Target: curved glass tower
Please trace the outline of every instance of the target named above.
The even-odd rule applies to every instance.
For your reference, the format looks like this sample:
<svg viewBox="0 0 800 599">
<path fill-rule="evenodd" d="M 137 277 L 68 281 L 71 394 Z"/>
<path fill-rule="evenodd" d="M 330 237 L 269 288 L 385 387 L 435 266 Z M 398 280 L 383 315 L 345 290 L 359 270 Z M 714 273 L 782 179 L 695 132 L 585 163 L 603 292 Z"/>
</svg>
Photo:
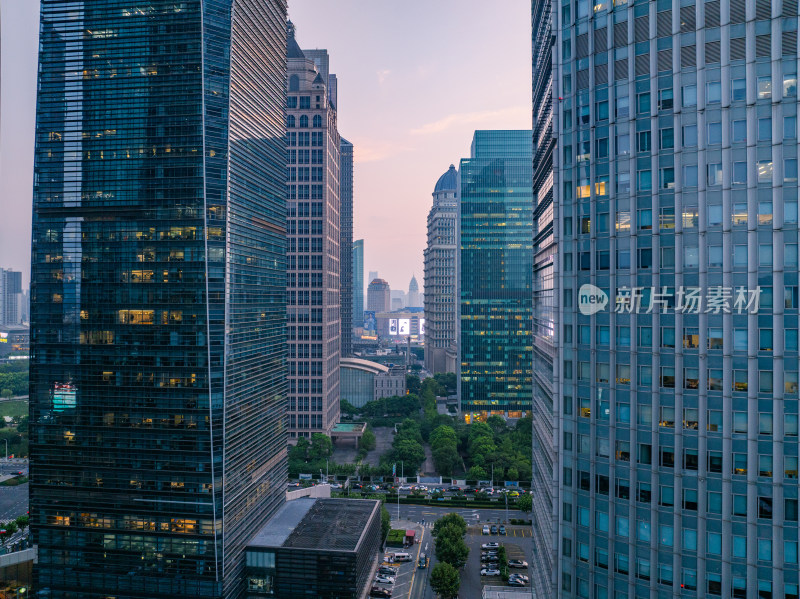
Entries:
<svg viewBox="0 0 800 599">
<path fill-rule="evenodd" d="M 797 598 L 798 594 L 798 361 L 797 1 L 761 0 L 614 2 L 559 2 L 553 12 L 553 120 L 558 147 L 554 155 L 556 270 L 555 441 L 557 445 L 557 596 L 582 598 L 697 597 Z"/>
<path fill-rule="evenodd" d="M 34 581 L 41 596 L 68 598 L 242 597 L 243 546 L 284 501 L 286 470 L 286 154 L 285 135 L 286 3 L 282 0 L 153 1 L 135 5 L 109 0 L 86 2 L 42 1 L 32 249 L 30 410 L 31 422 L 31 528 L 39 551 Z"/>
</svg>

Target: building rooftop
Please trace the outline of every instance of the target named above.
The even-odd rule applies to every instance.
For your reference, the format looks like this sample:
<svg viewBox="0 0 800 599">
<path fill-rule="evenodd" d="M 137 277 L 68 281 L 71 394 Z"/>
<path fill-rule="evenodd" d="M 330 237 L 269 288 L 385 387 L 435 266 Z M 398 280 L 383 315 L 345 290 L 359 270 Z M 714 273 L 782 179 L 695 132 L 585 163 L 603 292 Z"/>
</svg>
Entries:
<svg viewBox="0 0 800 599">
<path fill-rule="evenodd" d="M 519 587 L 517 588 L 501 586 L 485 586 L 483 588 L 482 599 L 531 599 L 533 596 L 531 587 Z"/>
<path fill-rule="evenodd" d="M 281 508 L 248 544 L 248 548 L 275 548 L 279 547 L 299 549 L 353 551 L 359 546 L 373 512 L 379 508 L 379 500 L 317 498 L 305 497 L 286 502 Z"/>
<path fill-rule="evenodd" d="M 368 360 L 357 358 L 340 358 L 340 367 L 352 368 L 360 370 L 369 371 L 378 374 L 384 372 L 388 372 L 388 368 L 381 364 Z"/>
<path fill-rule="evenodd" d="M 452 163 L 449 168 L 438 180 L 435 186 L 434 193 L 445 191 L 457 191 L 457 172 L 455 167 Z"/>
</svg>

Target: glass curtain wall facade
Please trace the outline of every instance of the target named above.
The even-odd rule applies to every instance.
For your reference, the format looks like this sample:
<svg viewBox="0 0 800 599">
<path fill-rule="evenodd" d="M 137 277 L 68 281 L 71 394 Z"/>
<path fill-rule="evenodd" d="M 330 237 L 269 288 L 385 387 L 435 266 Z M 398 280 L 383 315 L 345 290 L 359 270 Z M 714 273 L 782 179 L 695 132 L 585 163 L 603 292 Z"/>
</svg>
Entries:
<svg viewBox="0 0 800 599">
<path fill-rule="evenodd" d="M 32 247 L 30 412 L 31 530 L 39 551 L 34 581 L 39 593 L 61 598 L 226 598 L 242 596 L 243 549 L 251 531 L 263 525 L 284 501 L 286 470 L 286 342 L 286 153 L 284 136 L 286 9 L 285 1 L 150 2 L 137 8 L 100 0 L 85 3 L 42 1 Z"/>
<path fill-rule="evenodd" d="M 618 2 L 559 1 L 555 13 L 554 76 L 558 149 L 554 156 L 558 247 L 556 337 L 559 505 L 558 596 L 633 598 L 654 596 L 796 598 L 798 594 L 798 414 L 797 1 L 766 0 Z"/>
<path fill-rule="evenodd" d="M 532 359 L 531 338 L 533 253 L 532 246 L 532 147 L 530 130 L 501 131 L 476 131 L 472 142 L 471 157 L 460 161 L 460 248 L 459 252 L 460 352 L 460 390 L 461 410 L 467 420 L 482 419 L 494 413 L 520 417 L 531 409 L 531 373 Z"/>
<path fill-rule="evenodd" d="M 354 278 L 352 254 L 353 250 L 353 167 L 354 149 L 353 144 L 342 137 L 340 143 L 340 186 L 341 208 L 340 274 L 341 286 L 341 357 L 351 356 L 353 352 L 353 329 Z"/>
<path fill-rule="evenodd" d="M 556 254 L 553 191 L 553 153 L 555 149 L 555 139 L 553 134 L 552 23 L 553 2 L 536 0 L 532 2 L 533 96 L 533 183 L 534 205 L 533 225 L 534 255 L 533 288 L 532 475 L 532 541 L 533 557 L 532 564 L 535 574 L 532 578 L 536 596 L 551 597 L 556 589 L 555 568 L 557 541 L 557 522 L 554 510 L 558 503 L 559 490 L 556 481 L 554 467 L 558 442 L 554 437 L 554 393 L 557 386 L 557 373 L 554 369 L 555 345 L 554 313 L 556 298 L 554 291 L 554 265 Z"/>
<path fill-rule="evenodd" d="M 456 341 L 457 244 L 458 204 L 458 174 L 453 164 L 449 169 L 438 179 L 433 192 L 433 204 L 427 218 L 427 244 L 424 253 L 424 288 L 425 328 L 425 367 L 430 373 L 448 372 L 447 351 Z"/>
<path fill-rule="evenodd" d="M 354 328 L 361 328 L 364 323 L 364 240 L 360 239 L 353 242 L 352 257 L 352 321 Z"/>
</svg>

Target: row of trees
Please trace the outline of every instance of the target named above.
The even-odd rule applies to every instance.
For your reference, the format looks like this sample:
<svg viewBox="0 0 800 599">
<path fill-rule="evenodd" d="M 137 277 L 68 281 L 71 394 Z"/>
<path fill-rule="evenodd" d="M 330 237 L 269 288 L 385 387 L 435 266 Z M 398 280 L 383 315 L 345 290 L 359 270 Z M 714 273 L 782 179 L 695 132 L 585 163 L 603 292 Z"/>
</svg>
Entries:
<svg viewBox="0 0 800 599">
<path fill-rule="evenodd" d="M 385 468 L 397 463 L 397 475 L 401 474 L 401 462 L 403 473 L 407 475 L 417 473 L 426 457 L 419 425 L 415 419 L 405 419 L 398 428 L 392 444 L 392 449 L 381 457 L 381 464 Z"/>
<path fill-rule="evenodd" d="M 432 534 L 435 540 L 435 554 L 438 562 L 431 572 L 431 586 L 443 599 L 451 599 L 458 596 L 460 585 L 460 576 L 458 571 L 466 564 L 469 551 L 464 539 L 467 529 L 466 521 L 459 514 L 449 513 L 435 522 Z"/>
<path fill-rule="evenodd" d="M 0 394 L 4 397 L 20 396 L 28 394 L 28 360 L 16 360 L 6 364 L 0 365 Z"/>
</svg>

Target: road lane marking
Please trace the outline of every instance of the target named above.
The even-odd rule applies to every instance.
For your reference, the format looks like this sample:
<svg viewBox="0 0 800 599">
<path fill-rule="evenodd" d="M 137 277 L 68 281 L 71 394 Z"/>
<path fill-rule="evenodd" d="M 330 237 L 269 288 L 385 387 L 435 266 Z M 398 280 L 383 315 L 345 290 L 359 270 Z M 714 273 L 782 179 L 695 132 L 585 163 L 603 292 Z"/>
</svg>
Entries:
<svg viewBox="0 0 800 599">
<path fill-rule="evenodd" d="M 417 567 L 419 560 L 419 556 L 421 549 L 422 542 L 425 532 L 424 527 L 420 536 L 419 543 L 416 543 L 418 547 L 415 560 L 412 565 L 414 569 L 411 579 L 411 582 L 409 592 L 409 598 L 413 592 L 415 577 L 418 569 Z"/>
</svg>

